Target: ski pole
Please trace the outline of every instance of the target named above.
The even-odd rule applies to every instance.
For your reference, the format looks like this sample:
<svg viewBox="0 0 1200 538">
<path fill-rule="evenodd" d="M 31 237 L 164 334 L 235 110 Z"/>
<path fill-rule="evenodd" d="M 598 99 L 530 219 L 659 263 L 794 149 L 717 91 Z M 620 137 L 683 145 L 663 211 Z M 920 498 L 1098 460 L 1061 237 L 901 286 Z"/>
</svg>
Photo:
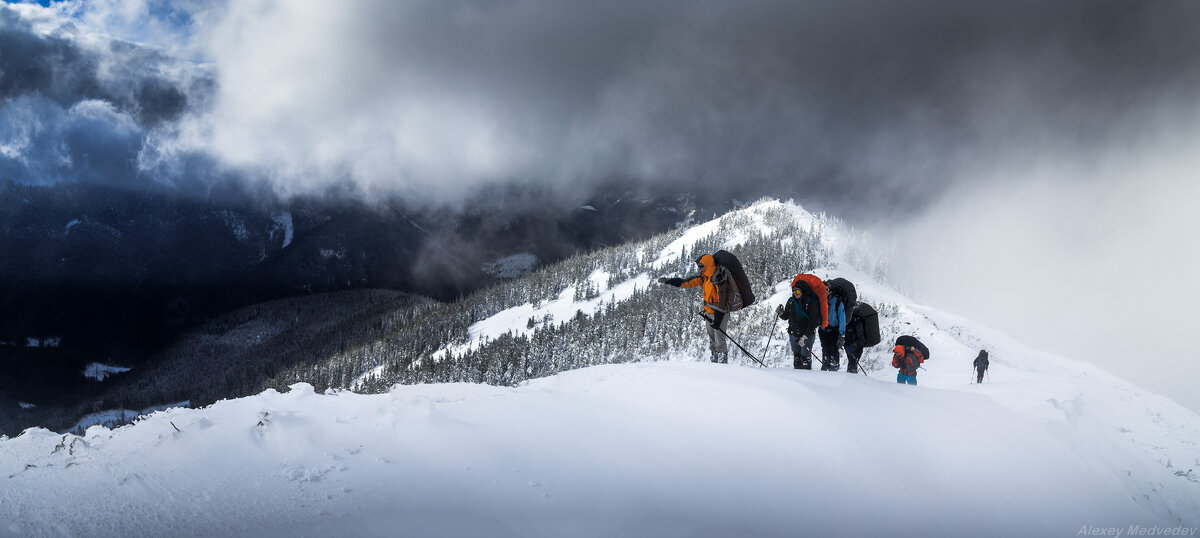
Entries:
<svg viewBox="0 0 1200 538">
<path fill-rule="evenodd" d="M 731 337 L 722 329 L 718 327 L 714 328 L 732 342 L 745 354 L 763 367 L 767 367 L 764 363 L 748 351 L 739 343 Z M 711 324 L 713 319 L 697 312 L 697 315 Z"/>
</svg>

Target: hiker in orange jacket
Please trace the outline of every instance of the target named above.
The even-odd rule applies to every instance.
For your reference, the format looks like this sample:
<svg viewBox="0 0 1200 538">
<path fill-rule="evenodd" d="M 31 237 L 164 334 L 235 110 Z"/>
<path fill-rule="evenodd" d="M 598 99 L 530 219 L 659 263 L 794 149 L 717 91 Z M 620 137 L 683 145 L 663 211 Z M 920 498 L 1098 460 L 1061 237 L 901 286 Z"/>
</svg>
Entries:
<svg viewBox="0 0 1200 538">
<path fill-rule="evenodd" d="M 660 283 L 683 288 L 702 287 L 703 303 L 703 310 L 708 321 L 707 330 L 710 342 L 709 347 L 712 357 L 711 362 L 724 364 L 728 362 L 728 345 L 724 332 L 727 328 L 732 299 L 728 293 L 723 294 L 722 290 L 727 289 L 726 284 L 732 277 L 728 269 L 718 266 L 711 254 L 704 254 L 695 260 L 700 274 L 682 278 L 658 278 Z"/>
</svg>

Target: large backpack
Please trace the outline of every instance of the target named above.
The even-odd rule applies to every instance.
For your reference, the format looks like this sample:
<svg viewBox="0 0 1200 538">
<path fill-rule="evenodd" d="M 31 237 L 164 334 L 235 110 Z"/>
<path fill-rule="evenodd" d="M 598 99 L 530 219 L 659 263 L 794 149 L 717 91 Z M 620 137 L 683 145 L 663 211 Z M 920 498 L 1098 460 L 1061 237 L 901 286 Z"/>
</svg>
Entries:
<svg viewBox="0 0 1200 538">
<path fill-rule="evenodd" d="M 719 250 L 712 255 L 717 266 L 727 269 L 731 277 L 727 287 L 721 290 L 724 293 L 731 293 L 732 300 L 729 304 L 729 311 L 731 312 L 739 310 L 753 304 L 755 300 L 749 281 L 742 265 L 735 255 L 725 250 Z"/>
<path fill-rule="evenodd" d="M 839 278 L 830 279 L 827 283 L 828 293 L 837 297 L 842 300 L 848 318 L 849 318 L 857 302 L 857 295 L 856 290 L 853 284 L 847 280 L 839 277 Z"/>
<path fill-rule="evenodd" d="M 897 337 L 896 344 L 906 348 L 911 346 L 916 348 L 923 354 L 925 361 L 930 359 L 928 348 L 915 337 L 908 335 L 904 335 Z"/>
<path fill-rule="evenodd" d="M 866 303 L 857 303 L 853 310 L 850 323 L 852 327 L 854 320 L 861 320 L 863 329 L 864 347 L 871 347 L 881 343 L 881 336 L 879 326 L 879 321 L 877 311 L 870 305 Z"/>
<path fill-rule="evenodd" d="M 795 276 L 792 282 L 792 287 L 795 288 L 798 282 L 804 282 L 808 287 L 817 297 L 820 308 L 820 327 L 824 328 L 828 326 L 828 313 L 827 290 L 826 286 L 820 278 L 811 274 L 802 273 Z"/>
</svg>

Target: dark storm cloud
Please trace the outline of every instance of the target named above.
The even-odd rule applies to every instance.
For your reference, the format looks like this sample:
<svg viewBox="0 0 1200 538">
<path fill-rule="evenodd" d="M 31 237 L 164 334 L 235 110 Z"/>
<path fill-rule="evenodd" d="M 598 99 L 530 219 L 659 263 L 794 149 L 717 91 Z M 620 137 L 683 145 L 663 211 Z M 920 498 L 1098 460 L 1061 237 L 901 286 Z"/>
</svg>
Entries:
<svg viewBox="0 0 1200 538">
<path fill-rule="evenodd" d="M 330 180 L 358 182 L 365 190 L 392 189 L 433 198 L 460 197 L 481 185 L 517 181 L 565 184 L 617 177 L 652 182 L 681 180 L 701 185 L 731 179 L 785 186 L 834 198 L 847 185 L 875 202 L 901 196 L 914 200 L 946 186 L 959 165 L 981 159 L 1011 159 L 1052 145 L 1064 151 L 1086 151 L 1138 120 L 1143 109 L 1166 100 L 1191 99 L 1197 88 L 1197 8 L 1187 3 L 1153 2 L 660 2 L 547 3 L 533 1 L 340 3 L 296 2 L 233 2 L 213 20 L 204 42 L 221 80 L 214 106 L 181 142 L 207 150 L 236 168 L 267 174 L 282 190 L 307 190 Z"/>
<path fill-rule="evenodd" d="M 838 205 L 879 208 L 890 200 L 917 201 L 947 187 L 967 163 L 1020 159 L 1047 148 L 1083 154 L 1141 127 L 1146 108 L 1196 99 L 1200 8 L 1188 2 L 1079 1 L 1057 2 L 911 1 L 586 2 L 478 1 L 345 2 L 242 0 L 180 3 L 166 11 L 156 2 L 133 2 L 145 12 L 137 15 L 125 4 L 100 1 L 74 7 L 76 18 L 116 34 L 161 35 L 169 28 L 187 43 L 151 48 L 118 41 L 81 46 L 83 33 L 36 33 L 10 9 L 4 9 L 1 91 L 6 100 L 34 93 L 68 109 L 82 100 L 102 100 L 133 119 L 148 139 L 137 161 L 143 176 L 180 181 L 178 159 L 211 159 L 233 172 L 295 194 L 351 183 L 362 192 L 388 191 L 436 201 L 462 199 L 481 186 L 525 181 L 567 190 L 610 179 L 709 185 L 737 180 Z M 190 50 L 209 63 L 202 69 L 165 57 L 164 50 Z"/>
<path fill-rule="evenodd" d="M 177 62 L 145 47 L 109 38 L 86 40 L 69 24 L 54 33 L 39 32 L 13 8 L 0 5 L 0 173 L 6 179 L 36 184 L 64 181 L 93 182 L 133 188 L 146 187 L 153 183 L 139 171 L 138 162 L 148 134 L 158 127 L 176 121 L 189 108 L 188 93 L 203 87 L 194 72 L 183 76 L 170 72 Z"/>
</svg>

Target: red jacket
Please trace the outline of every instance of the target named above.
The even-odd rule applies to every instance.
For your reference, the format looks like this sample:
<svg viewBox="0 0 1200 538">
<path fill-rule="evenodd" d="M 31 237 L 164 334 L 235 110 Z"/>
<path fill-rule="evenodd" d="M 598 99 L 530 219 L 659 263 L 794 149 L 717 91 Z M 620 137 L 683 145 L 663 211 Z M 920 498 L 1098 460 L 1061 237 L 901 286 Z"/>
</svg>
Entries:
<svg viewBox="0 0 1200 538">
<path fill-rule="evenodd" d="M 892 366 L 899 368 L 902 375 L 913 376 L 917 376 L 917 370 L 925 360 L 923 354 L 917 349 L 911 346 L 906 348 L 897 344 L 893 350 Z"/>
</svg>

